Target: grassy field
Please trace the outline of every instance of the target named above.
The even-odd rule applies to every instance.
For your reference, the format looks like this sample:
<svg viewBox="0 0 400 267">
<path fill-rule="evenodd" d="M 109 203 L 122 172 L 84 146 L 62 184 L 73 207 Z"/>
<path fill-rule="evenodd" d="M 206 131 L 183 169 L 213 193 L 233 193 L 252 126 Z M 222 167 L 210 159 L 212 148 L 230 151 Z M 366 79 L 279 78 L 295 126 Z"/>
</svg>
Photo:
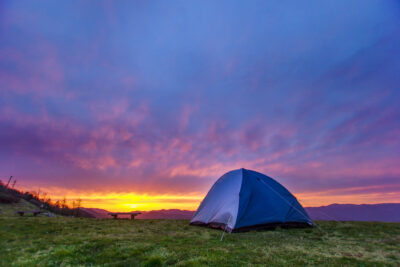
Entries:
<svg viewBox="0 0 400 267">
<path fill-rule="evenodd" d="M 15 217 L 0 216 L 0 266 L 69 266 L 73 265 L 88 266 L 98 265 L 105 266 L 163 266 L 167 265 L 190 266 L 240 266 L 245 265 L 302 266 L 306 265 L 329 266 L 400 266 L 400 224 L 351 222 L 319 222 L 322 231 L 316 229 L 277 229 L 273 231 L 256 231 L 233 234 L 226 234 L 224 240 L 220 241 L 222 231 L 188 225 L 188 221 L 178 220 L 105 220 L 59 217 L 54 218 L 42 217 Z"/>
</svg>

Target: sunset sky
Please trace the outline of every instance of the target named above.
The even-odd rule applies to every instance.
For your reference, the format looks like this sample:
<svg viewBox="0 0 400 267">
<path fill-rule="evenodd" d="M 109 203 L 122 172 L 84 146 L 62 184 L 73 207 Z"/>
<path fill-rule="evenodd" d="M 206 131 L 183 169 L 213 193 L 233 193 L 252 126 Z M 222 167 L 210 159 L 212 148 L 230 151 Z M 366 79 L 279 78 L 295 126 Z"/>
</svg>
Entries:
<svg viewBox="0 0 400 267">
<path fill-rule="evenodd" d="M 5 182 L 11 174 L 17 179 L 16 188 L 45 191 L 55 199 L 65 196 L 70 199 L 81 197 L 84 206 L 118 211 L 178 208 L 194 210 L 212 185 L 225 172 L 242 167 L 258 171 L 274 178 L 290 190 L 304 206 L 316 206 L 334 203 L 369 203 L 400 202 L 400 1 L 376 1 L 369 0 L 253 1 L 94 1 L 5 1 L 0 1 L 0 179 Z"/>
</svg>

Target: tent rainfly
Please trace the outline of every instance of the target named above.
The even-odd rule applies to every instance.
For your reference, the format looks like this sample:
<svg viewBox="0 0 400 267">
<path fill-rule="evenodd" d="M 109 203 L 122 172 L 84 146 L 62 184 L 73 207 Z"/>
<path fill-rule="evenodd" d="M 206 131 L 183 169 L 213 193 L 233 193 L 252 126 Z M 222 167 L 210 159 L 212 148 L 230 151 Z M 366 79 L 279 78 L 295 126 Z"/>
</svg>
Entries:
<svg viewBox="0 0 400 267">
<path fill-rule="evenodd" d="M 242 169 L 229 171 L 217 180 L 203 200 L 190 222 L 191 225 L 200 225 L 223 229 L 229 232 L 233 232 L 247 230 L 253 228 L 273 228 L 277 226 L 288 227 L 301 227 L 314 226 L 314 224 L 304 209 L 294 196 L 283 186 L 273 179 L 265 175 L 251 170 Z"/>
</svg>

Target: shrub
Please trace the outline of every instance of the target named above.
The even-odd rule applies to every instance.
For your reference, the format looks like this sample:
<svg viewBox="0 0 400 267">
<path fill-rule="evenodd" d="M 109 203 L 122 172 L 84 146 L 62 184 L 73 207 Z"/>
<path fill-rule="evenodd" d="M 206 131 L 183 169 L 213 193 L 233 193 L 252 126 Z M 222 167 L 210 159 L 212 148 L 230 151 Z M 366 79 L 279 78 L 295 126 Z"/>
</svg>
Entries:
<svg viewBox="0 0 400 267">
<path fill-rule="evenodd" d="M 162 260 L 160 258 L 156 257 L 153 257 L 149 259 L 145 262 L 144 266 L 147 267 L 157 267 L 162 266 Z"/>
</svg>

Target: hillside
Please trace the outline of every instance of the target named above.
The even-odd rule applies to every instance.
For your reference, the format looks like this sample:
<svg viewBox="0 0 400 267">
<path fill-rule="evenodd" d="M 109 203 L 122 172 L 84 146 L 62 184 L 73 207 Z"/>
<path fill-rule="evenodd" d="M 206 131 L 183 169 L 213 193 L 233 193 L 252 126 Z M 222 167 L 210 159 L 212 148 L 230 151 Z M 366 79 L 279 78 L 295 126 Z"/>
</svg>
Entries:
<svg viewBox="0 0 400 267">
<path fill-rule="evenodd" d="M 23 199 L 16 203 L 10 203 L 4 204 L 6 203 L 0 203 L 0 216 L 15 216 L 17 211 L 23 211 L 38 210 L 38 207 L 27 201 Z"/>
<path fill-rule="evenodd" d="M 80 205 L 80 200 L 77 202 L 73 201 L 72 207 L 68 206 L 66 199 L 59 201 L 53 202 L 45 193 L 40 195 L 38 192 L 24 192 L 20 190 L 16 189 L 5 184 L 0 180 L 0 203 L 3 207 L 4 210 L 12 211 L 14 215 L 16 210 L 30 210 L 34 209 L 49 212 L 53 215 L 55 214 L 67 216 L 81 217 L 92 218 L 97 218 L 89 211 L 81 210 Z M 0 210 L 0 216 L 1 214 L 1 208 Z"/>
<path fill-rule="evenodd" d="M 222 231 L 202 227 L 190 226 L 187 220 L 98 220 L 59 216 L 54 218 L 42 217 L 0 217 L 0 266 L 40 266 L 164 266 L 168 265 L 189 266 L 247 266 L 251 265 L 286 266 L 400 266 L 400 223 L 344 222 L 318 222 L 320 228 L 292 229 L 277 229 L 273 231 L 255 231 L 225 235 L 224 240 L 220 242 Z"/>
</svg>

